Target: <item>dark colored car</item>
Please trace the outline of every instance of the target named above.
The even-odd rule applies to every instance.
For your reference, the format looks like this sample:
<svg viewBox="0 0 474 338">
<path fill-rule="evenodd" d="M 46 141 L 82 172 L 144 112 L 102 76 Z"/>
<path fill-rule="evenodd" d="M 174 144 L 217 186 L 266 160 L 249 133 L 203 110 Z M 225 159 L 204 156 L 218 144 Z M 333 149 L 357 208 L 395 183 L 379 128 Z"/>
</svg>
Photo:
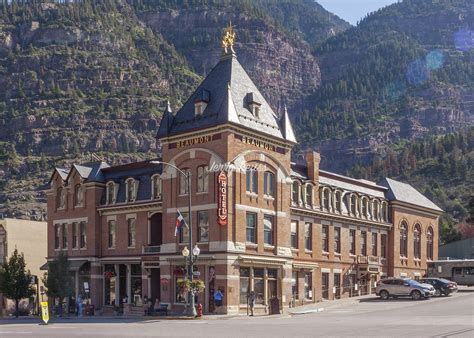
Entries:
<svg viewBox="0 0 474 338">
<path fill-rule="evenodd" d="M 423 278 L 419 280 L 420 283 L 424 283 L 432 285 L 435 289 L 435 296 L 447 295 L 454 293 L 458 291 L 458 288 L 457 283 L 450 281 L 446 279 L 438 278 Z"/>
</svg>

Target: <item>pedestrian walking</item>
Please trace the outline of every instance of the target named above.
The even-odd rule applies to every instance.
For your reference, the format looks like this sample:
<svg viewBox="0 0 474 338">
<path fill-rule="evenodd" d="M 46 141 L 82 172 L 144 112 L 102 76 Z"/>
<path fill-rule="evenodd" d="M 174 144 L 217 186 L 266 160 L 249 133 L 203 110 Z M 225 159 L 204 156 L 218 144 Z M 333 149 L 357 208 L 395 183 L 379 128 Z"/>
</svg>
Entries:
<svg viewBox="0 0 474 338">
<path fill-rule="evenodd" d="M 221 306 L 222 306 L 223 293 L 218 289 L 214 294 L 214 298 L 216 306 L 220 307 Z"/>
<path fill-rule="evenodd" d="M 249 293 L 248 299 L 248 303 L 250 310 L 250 316 L 254 316 L 255 296 L 256 298 L 254 290 Z"/>
</svg>

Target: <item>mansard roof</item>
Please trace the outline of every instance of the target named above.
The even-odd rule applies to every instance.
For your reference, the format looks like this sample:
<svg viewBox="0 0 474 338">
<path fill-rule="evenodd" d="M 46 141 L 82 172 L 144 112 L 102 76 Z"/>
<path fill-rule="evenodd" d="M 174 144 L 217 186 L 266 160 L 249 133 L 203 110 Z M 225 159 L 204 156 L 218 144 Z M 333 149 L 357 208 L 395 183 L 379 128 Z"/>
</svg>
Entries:
<svg viewBox="0 0 474 338">
<path fill-rule="evenodd" d="M 434 210 L 439 212 L 443 212 L 443 210 L 409 184 L 400 182 L 389 178 L 385 178 L 380 184 L 388 188 L 387 198 L 392 201 L 398 201 Z"/>
<path fill-rule="evenodd" d="M 173 116 L 165 111 L 157 136 L 159 138 L 205 128 L 221 124 L 232 123 L 259 133 L 265 134 L 291 142 L 296 143 L 296 139 L 286 112 L 280 115 L 275 113 L 237 59 L 234 53 L 229 53 L 224 55 L 177 113 Z M 195 102 L 202 102 L 206 103 L 204 111 L 200 115 L 195 114 Z M 251 108 L 252 104 L 258 106 L 260 111 L 256 117 Z"/>
</svg>

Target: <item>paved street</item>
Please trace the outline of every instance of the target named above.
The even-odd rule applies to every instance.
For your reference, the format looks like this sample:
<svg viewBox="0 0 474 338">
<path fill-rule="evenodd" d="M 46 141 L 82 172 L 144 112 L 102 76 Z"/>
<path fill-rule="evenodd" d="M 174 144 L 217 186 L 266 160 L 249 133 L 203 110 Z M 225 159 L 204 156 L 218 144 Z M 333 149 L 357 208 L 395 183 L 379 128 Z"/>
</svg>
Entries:
<svg viewBox="0 0 474 338">
<path fill-rule="evenodd" d="M 464 288 L 459 293 L 450 297 L 433 298 L 428 300 L 414 301 L 404 299 L 385 301 L 372 297 L 322 303 L 315 305 L 320 308 L 325 308 L 322 312 L 288 316 L 236 317 L 216 317 L 200 320 L 149 320 L 89 318 L 85 319 L 67 319 L 54 322 L 47 326 L 28 320 L 0 320 L 0 337 L 65 337 L 69 336 L 98 337 L 110 336 L 119 337 L 157 336 L 228 337 L 250 337 L 353 336 L 418 336 L 445 337 L 474 337 L 474 288 Z"/>
</svg>

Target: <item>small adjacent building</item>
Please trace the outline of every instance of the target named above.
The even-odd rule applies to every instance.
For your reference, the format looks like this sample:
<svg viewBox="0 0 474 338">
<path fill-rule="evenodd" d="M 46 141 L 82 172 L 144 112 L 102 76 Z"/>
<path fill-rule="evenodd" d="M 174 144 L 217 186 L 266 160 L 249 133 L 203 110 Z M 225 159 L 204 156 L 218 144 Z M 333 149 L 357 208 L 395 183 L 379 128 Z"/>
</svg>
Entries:
<svg viewBox="0 0 474 338">
<path fill-rule="evenodd" d="M 194 272 L 205 282 L 206 288 L 197 298 L 206 312 L 231 313 L 245 312 L 249 291 L 256 292 L 256 311 L 267 311 L 271 300 L 276 298 L 281 309 L 310 302 L 351 296 L 372 290 L 377 280 L 385 276 L 420 277 L 425 274 L 427 263 L 438 257 L 438 218 L 443 211 L 411 186 L 388 178 L 378 183 L 346 177 L 320 169 L 320 154 L 308 150 L 303 160 L 297 160 L 292 151 L 298 141 L 286 110 L 274 111 L 244 69 L 227 40 L 221 59 L 176 114 L 169 107 L 165 110 L 157 135 L 161 148 L 159 161 L 169 163 L 192 175 L 191 192 L 185 178 L 171 166 L 151 160 L 115 166 L 101 162 L 76 164 L 70 168 L 54 168 L 48 192 L 48 258 L 52 259 L 60 252 L 66 252 L 71 260 L 71 272 L 76 282 L 76 296 L 81 294 L 105 314 L 122 305 L 125 311 L 143 313 L 141 306 L 145 299 L 167 303 L 172 311 L 181 312 L 186 302 L 177 285 L 185 277 L 186 265 L 181 252 L 189 244 L 189 232 L 185 229 L 175 236 L 176 213 L 178 209 L 188 222 L 192 215 L 193 240 L 201 250 Z M 216 306 L 213 295 L 217 289 L 223 293 L 223 306 Z M 191 216 L 188 212 L 189 197 L 192 201 Z"/>
<path fill-rule="evenodd" d="M 32 275 L 37 277 L 38 283 L 38 287 L 42 287 L 42 278 L 45 272 L 40 270 L 41 266 L 46 263 L 47 251 L 47 223 L 43 222 L 28 220 L 5 218 L 7 219 L 0 219 L 0 265 L 7 261 L 15 249 L 24 254 L 26 265 L 26 269 L 29 269 Z M 14 308 L 14 302 L 7 300 L 0 292 L 0 315 L 4 315 Z M 34 296 L 32 302 L 25 300 L 20 303 L 21 307 L 27 307 L 35 311 L 37 304 L 36 296 Z"/>
</svg>

